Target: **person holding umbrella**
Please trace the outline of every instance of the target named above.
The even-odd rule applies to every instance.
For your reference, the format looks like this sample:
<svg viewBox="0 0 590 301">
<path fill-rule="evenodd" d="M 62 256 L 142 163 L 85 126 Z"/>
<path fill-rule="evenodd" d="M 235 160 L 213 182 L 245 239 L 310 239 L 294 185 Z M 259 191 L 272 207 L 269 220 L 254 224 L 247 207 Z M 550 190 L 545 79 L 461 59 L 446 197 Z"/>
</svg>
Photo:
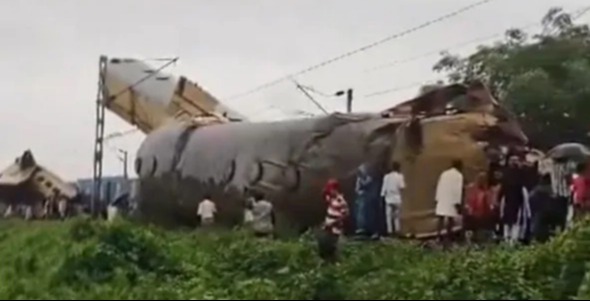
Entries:
<svg viewBox="0 0 590 301">
<path fill-rule="evenodd" d="M 577 143 L 565 143 L 556 146 L 548 152 L 547 156 L 553 160 L 553 166 L 551 173 L 552 190 L 555 198 L 552 210 L 554 213 L 552 220 L 552 226 L 553 230 L 559 229 L 564 231 L 567 224 L 569 207 L 572 196 L 572 191 L 570 187 L 575 169 L 578 162 L 586 162 L 590 156 L 590 150 L 584 145 Z"/>
</svg>

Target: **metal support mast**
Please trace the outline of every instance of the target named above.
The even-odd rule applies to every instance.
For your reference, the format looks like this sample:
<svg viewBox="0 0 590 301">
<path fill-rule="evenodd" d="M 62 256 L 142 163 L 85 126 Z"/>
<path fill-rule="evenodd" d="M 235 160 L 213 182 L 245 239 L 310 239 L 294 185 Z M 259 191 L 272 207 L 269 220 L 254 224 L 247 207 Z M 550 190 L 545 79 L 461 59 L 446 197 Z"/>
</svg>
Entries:
<svg viewBox="0 0 590 301">
<path fill-rule="evenodd" d="M 123 164 L 123 171 L 124 179 L 128 179 L 128 150 L 118 149 L 118 151 L 121 155 L 119 158 Z"/>
<path fill-rule="evenodd" d="M 346 100 L 346 109 L 347 113 L 351 113 L 352 111 L 353 93 L 353 89 L 349 89 L 345 90 L 342 90 L 335 93 L 335 96 L 341 97 L 340 96 L 346 95 L 347 99 Z"/>
<path fill-rule="evenodd" d="M 105 107 L 105 97 L 108 97 L 105 80 L 108 57 L 102 55 L 99 60 L 99 76 L 98 89 L 96 101 L 96 119 L 95 134 L 94 153 L 93 176 L 93 191 L 91 201 L 91 212 L 94 217 L 98 216 L 98 201 L 100 203 L 102 183 L 102 174 L 104 146 Z"/>
</svg>

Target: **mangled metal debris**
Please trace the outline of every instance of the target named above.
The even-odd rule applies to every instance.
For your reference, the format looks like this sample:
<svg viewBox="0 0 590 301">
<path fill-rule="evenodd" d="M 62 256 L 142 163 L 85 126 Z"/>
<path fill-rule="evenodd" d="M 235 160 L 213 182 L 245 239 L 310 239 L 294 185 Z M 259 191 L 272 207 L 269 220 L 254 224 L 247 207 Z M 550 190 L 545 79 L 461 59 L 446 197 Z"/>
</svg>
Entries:
<svg viewBox="0 0 590 301">
<path fill-rule="evenodd" d="M 145 219 L 166 224 L 192 224 L 198 200 L 206 194 L 213 194 L 218 203 L 221 217 L 228 223 L 240 221 L 245 189 L 265 190 L 277 209 L 280 223 L 301 229 L 317 225 L 321 220 L 324 208 L 320 193 L 323 183 L 330 177 L 341 178 L 348 198 L 352 200 L 354 173 L 359 165 L 368 163 L 376 173 L 381 172 L 394 160 L 402 162 L 403 170 L 410 184 L 402 211 L 403 218 L 402 231 L 417 236 L 428 235 L 434 231 L 434 187 L 438 175 L 458 156 L 466 162 L 468 177 L 487 168 L 484 146 L 506 143 L 524 143 L 526 139 L 515 120 L 492 97 L 482 84 L 475 84 L 470 87 L 456 85 L 445 87 L 380 114 L 334 114 L 325 117 L 262 123 L 239 122 L 197 127 L 178 122 L 162 126 L 148 135 L 137 153 L 136 170 L 142 182 L 142 194 L 139 209 Z M 455 107 L 453 113 L 448 113 L 448 104 L 459 96 L 464 99 L 463 105 Z M 419 147 L 414 146 L 411 141 L 419 141 Z"/>
<path fill-rule="evenodd" d="M 0 173 L 0 201 L 10 206 L 18 206 L 23 205 L 35 208 L 34 212 L 40 212 L 43 201 L 57 197 L 64 198 L 67 200 L 74 200 L 78 194 L 77 189 L 71 184 L 66 182 L 53 172 L 38 164 L 34 158 L 32 152 L 27 149 L 20 157 L 16 158 L 14 163 L 9 166 Z"/>
</svg>

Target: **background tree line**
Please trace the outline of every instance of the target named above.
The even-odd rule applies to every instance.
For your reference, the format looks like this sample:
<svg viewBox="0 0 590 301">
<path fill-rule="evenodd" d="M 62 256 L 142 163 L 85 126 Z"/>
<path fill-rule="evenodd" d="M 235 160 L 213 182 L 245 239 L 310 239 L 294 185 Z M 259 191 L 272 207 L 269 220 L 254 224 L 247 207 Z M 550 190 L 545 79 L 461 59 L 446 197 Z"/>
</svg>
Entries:
<svg viewBox="0 0 590 301">
<path fill-rule="evenodd" d="M 570 14 L 557 7 L 552 9 L 541 19 L 542 31 L 531 36 L 520 29 L 507 30 L 503 39 L 490 45 L 480 45 L 474 53 L 464 57 L 446 52 L 433 68 L 437 72 L 448 73 L 448 81 L 453 83 L 468 82 L 474 79 L 480 79 L 486 82 L 494 95 L 520 117 L 521 125 L 529 137 L 533 146 L 544 150 L 563 142 L 577 142 L 586 143 L 590 142 L 590 58 L 590 30 L 587 24 L 577 24 L 575 19 L 588 11 L 590 7 L 584 11 Z"/>
</svg>

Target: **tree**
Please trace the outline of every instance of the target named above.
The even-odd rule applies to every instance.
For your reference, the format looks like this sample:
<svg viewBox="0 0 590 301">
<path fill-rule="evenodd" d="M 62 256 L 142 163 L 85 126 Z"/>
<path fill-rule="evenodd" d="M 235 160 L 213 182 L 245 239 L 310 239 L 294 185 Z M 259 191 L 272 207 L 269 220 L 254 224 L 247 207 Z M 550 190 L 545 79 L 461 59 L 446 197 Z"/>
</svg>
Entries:
<svg viewBox="0 0 590 301">
<path fill-rule="evenodd" d="M 588 26 L 574 23 L 574 17 L 558 8 L 552 8 L 541 21 L 542 29 L 541 33 L 530 36 L 520 29 L 511 29 L 506 31 L 504 39 L 491 45 L 480 45 L 474 54 L 464 57 L 445 53 L 433 69 L 438 72 L 448 72 L 448 81 L 453 82 L 469 82 L 477 78 L 486 82 L 495 96 L 516 113 L 533 146 L 544 149 L 563 142 L 590 142 L 588 134 L 590 130 L 590 31 Z"/>
</svg>

